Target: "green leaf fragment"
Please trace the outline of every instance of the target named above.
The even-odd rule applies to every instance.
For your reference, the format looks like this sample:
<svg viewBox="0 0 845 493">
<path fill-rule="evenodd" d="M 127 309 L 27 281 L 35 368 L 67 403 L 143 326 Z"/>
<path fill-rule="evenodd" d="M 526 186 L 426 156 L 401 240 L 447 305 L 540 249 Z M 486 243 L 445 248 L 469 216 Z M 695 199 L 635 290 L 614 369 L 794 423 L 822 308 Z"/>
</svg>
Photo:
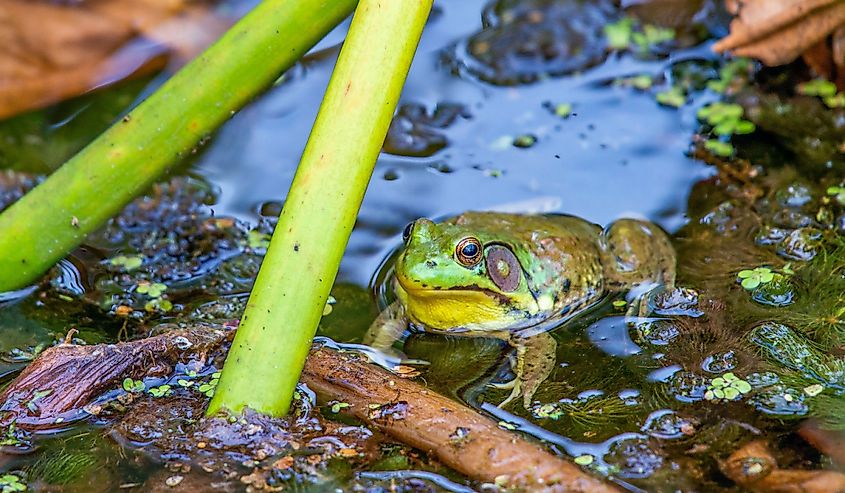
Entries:
<svg viewBox="0 0 845 493">
<path fill-rule="evenodd" d="M 127 271 L 131 271 L 136 269 L 142 265 L 143 261 L 143 257 L 136 255 L 127 256 L 125 255 L 119 255 L 110 259 L 109 260 L 110 265 L 114 266 L 123 267 Z"/>
<path fill-rule="evenodd" d="M 751 290 L 755 288 L 760 285 L 760 279 L 756 276 L 754 277 L 746 278 L 741 281 L 741 286 L 747 290 Z"/>
<path fill-rule="evenodd" d="M 733 400 L 737 398 L 740 394 L 740 392 L 736 389 L 732 387 L 728 387 L 728 388 L 723 389 L 724 398 L 728 400 Z"/>
<path fill-rule="evenodd" d="M 686 96 L 681 87 L 673 87 L 667 90 L 659 92 L 655 95 L 655 98 L 658 103 L 662 105 L 678 108 L 682 106 L 686 103 Z"/>
<path fill-rule="evenodd" d="M 816 79 L 799 84 L 796 89 L 799 94 L 809 96 L 831 97 L 835 95 L 837 91 L 835 84 L 824 79 Z"/>
<path fill-rule="evenodd" d="M 342 409 L 349 408 L 351 404 L 344 402 L 338 402 L 331 405 L 331 412 L 335 414 L 339 413 Z"/>
<path fill-rule="evenodd" d="M 528 134 L 524 134 L 518 136 L 514 138 L 513 142 L 513 146 L 519 148 L 528 148 L 533 146 L 537 142 L 537 138 L 535 136 Z"/>
<path fill-rule="evenodd" d="M 834 96 L 831 96 L 823 98 L 823 102 L 828 108 L 833 109 L 841 108 L 845 107 L 845 93 L 839 93 Z"/>
<path fill-rule="evenodd" d="M 555 115 L 561 118 L 568 118 L 572 114 L 573 106 L 571 103 L 562 103 L 555 106 L 554 111 Z"/>
<path fill-rule="evenodd" d="M 608 47 L 613 50 L 621 50 L 625 49 L 630 45 L 633 25 L 633 19 L 629 17 L 625 17 L 614 23 L 606 24 L 604 27 L 604 33 L 607 40 Z"/>
<path fill-rule="evenodd" d="M 247 242 L 250 248 L 255 250 L 260 249 L 265 249 L 269 246 L 271 237 L 270 235 L 257 230 L 250 230 L 247 234 Z"/>
<path fill-rule="evenodd" d="M 744 380 L 738 380 L 732 384 L 732 388 L 737 389 L 740 393 L 745 394 L 749 392 L 752 388 L 748 382 Z"/>
<path fill-rule="evenodd" d="M 710 140 L 705 141 L 704 145 L 705 149 L 709 151 L 718 156 L 725 157 L 729 157 L 733 155 L 734 151 L 733 146 L 729 143 L 724 142 L 717 140 L 710 139 Z"/>
<path fill-rule="evenodd" d="M 581 466 L 588 466 L 594 462 L 594 457 L 589 454 L 583 454 L 573 459 L 574 463 Z"/>
</svg>

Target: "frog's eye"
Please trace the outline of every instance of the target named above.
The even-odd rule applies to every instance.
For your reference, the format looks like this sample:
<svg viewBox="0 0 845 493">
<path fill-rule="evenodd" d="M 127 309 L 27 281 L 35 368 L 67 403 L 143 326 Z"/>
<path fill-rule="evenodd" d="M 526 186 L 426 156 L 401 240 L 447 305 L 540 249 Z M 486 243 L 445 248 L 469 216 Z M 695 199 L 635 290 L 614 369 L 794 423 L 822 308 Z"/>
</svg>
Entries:
<svg viewBox="0 0 845 493">
<path fill-rule="evenodd" d="M 468 237 L 461 240 L 456 247 L 456 258 L 461 264 L 467 267 L 471 267 L 479 263 L 482 257 L 482 253 L 481 244 L 479 240 L 473 237 Z"/>
<path fill-rule="evenodd" d="M 488 275 L 498 288 L 505 292 L 511 292 L 516 290 L 519 286 L 520 281 L 521 267 L 517 259 L 511 250 L 503 246 L 495 245 L 487 249 L 486 260 L 486 264 Z"/>
<path fill-rule="evenodd" d="M 403 241 L 406 245 L 407 244 L 409 240 L 413 230 L 415 222 L 409 222 L 405 227 L 402 234 Z"/>
</svg>

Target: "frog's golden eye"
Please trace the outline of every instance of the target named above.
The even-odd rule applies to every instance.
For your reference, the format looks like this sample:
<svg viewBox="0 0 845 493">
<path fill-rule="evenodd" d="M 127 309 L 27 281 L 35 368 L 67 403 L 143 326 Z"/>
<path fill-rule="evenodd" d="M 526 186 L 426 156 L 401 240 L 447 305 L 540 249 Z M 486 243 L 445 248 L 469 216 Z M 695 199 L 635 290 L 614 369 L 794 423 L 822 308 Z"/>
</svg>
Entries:
<svg viewBox="0 0 845 493">
<path fill-rule="evenodd" d="M 456 257 L 459 263 L 467 267 L 471 267 L 479 263 L 482 257 L 482 250 L 480 241 L 473 237 L 468 237 L 461 240 L 456 247 Z"/>
</svg>

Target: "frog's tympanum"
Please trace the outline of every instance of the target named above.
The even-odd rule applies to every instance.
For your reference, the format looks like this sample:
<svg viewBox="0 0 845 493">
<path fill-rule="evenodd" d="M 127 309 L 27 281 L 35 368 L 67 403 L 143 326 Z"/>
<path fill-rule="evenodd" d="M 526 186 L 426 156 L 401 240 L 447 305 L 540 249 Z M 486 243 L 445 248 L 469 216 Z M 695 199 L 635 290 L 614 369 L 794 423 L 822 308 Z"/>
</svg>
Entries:
<svg viewBox="0 0 845 493">
<path fill-rule="evenodd" d="M 599 226 L 573 216 L 559 215 L 524 215 L 488 212 L 468 212 L 439 223 L 420 219 L 408 225 L 404 233 L 404 246 L 396 261 L 394 286 L 397 300 L 374 323 L 364 341 L 377 348 L 385 348 L 402 336 L 409 323 L 426 331 L 503 338 L 516 348 L 515 378 L 510 396 L 501 406 L 522 395 L 525 407 L 530 405 L 533 394 L 554 368 L 556 343 L 546 331 L 565 321 L 599 302 L 605 295 L 641 286 L 646 289 L 660 286 L 673 287 L 675 274 L 675 255 L 667 235 L 655 224 L 633 219 L 619 219 L 603 230 Z M 646 315 L 647 303 L 631 303 L 633 315 Z"/>
</svg>

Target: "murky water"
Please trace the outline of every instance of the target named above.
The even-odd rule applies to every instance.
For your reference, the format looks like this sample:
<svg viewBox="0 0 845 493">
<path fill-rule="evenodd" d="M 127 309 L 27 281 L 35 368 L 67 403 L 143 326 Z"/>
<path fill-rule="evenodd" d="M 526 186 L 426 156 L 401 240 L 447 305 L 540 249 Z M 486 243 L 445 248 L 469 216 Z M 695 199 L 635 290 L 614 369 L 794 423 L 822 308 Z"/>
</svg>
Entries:
<svg viewBox="0 0 845 493">
<path fill-rule="evenodd" d="M 398 346 L 408 357 L 427 361 L 421 376 L 432 388 L 463 401 L 548 444 L 555 451 L 633 491 L 736 489 L 715 464 L 752 437 L 785 444 L 786 465 L 810 469 L 826 465 L 795 436 L 798 421 L 781 421 L 803 415 L 830 416 L 841 391 L 841 297 L 833 293 L 842 288 L 840 235 L 845 214 L 828 187 L 839 185 L 834 176 L 806 179 L 790 168 L 759 169 L 693 159 L 693 134 L 701 129 L 698 109 L 723 97 L 691 79 L 718 79 L 721 62 L 709 52 L 709 41 L 642 55 L 615 52 L 555 78 L 541 73 L 525 84 L 497 85 L 477 66 L 486 48 L 473 44 L 487 1 L 439 1 L 424 34 L 400 103 L 402 117 L 381 155 L 333 291 L 336 303 L 321 325 L 320 335 L 357 343 L 376 313 L 372 291 L 384 293 L 385 258 L 399 245 L 402 227 L 417 217 L 440 218 L 466 210 L 570 213 L 604 225 L 622 216 L 648 218 L 675 235 L 681 285 L 701 291 L 700 313 L 667 311 L 632 328 L 612 298 L 553 332 L 558 347 L 556 367 L 529 410 L 519 405 L 496 407 L 509 393 L 487 385 L 512 378 L 507 345 L 500 340 L 413 334 Z M 262 244 L 288 188 L 322 96 L 347 24 L 341 25 L 278 84 L 226 124 L 184 172 L 199 178 L 157 191 L 155 207 L 133 209 L 58 267 L 50 281 L 27 295 L 0 302 L 0 384 L 9 380 L 41 349 L 77 328 L 76 339 L 90 344 L 143 336 L 158 322 L 231 318 L 239 313 L 262 253 Z M 56 436 L 36 437 L 19 448 L 22 455 L 0 454 L 0 471 L 28 471 L 30 488 L 49 485 L 63 491 L 108 491 L 113 487 L 138 488 L 150 479 L 181 475 L 186 457 L 144 452 L 156 440 L 131 442 L 113 428 L 103 437 L 103 422 L 75 426 Z M 119 112 L 141 88 L 138 82 L 113 90 L 108 106 L 91 97 L 45 110 L 53 132 L 71 133 L 93 110 Z M 424 471 L 370 472 L 356 479 L 384 486 L 398 479 L 461 492 L 469 482 Z M 657 104 L 655 94 L 674 85 L 692 86 L 680 109 Z M 28 169 L 40 173 L 60 162 L 71 145 L 48 148 Z M 353 485 L 349 465 L 304 488 Z M 525 44 L 546 49 L 538 64 L 559 62 L 548 51 L 562 49 L 542 38 Z M 165 296 L 139 294 L 138 285 L 164 282 Z M 180 225 L 175 238 L 155 233 L 161 224 Z M 145 263 L 139 271 L 121 267 L 135 254 Z M 768 319 L 796 326 L 797 330 L 757 324 Z M 631 78 L 645 75 L 649 84 L 638 89 Z M 602 23 L 616 22 L 620 14 L 609 8 L 607 16 Z M 816 359 L 795 361 L 804 350 Z M 134 316 L 115 316 L 122 305 Z M 810 351 L 821 344 L 828 357 Z M 758 151 L 751 136 L 748 155 Z M 771 155 L 790 156 L 782 148 Z"/>
</svg>

